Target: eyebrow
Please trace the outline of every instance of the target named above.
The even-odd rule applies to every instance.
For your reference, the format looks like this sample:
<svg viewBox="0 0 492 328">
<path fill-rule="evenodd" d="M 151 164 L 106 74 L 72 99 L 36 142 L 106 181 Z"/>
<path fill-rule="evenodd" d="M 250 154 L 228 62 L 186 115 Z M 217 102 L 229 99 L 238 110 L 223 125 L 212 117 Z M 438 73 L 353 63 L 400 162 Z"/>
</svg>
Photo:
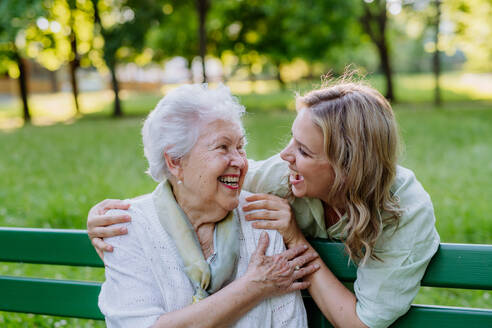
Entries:
<svg viewBox="0 0 492 328">
<path fill-rule="evenodd" d="M 225 141 L 232 143 L 232 140 L 227 136 L 220 136 L 216 138 L 208 145 L 213 145 L 221 141 L 221 139 L 225 139 Z M 242 135 L 240 138 L 240 142 L 243 142 L 245 139 L 245 135 Z"/>
</svg>

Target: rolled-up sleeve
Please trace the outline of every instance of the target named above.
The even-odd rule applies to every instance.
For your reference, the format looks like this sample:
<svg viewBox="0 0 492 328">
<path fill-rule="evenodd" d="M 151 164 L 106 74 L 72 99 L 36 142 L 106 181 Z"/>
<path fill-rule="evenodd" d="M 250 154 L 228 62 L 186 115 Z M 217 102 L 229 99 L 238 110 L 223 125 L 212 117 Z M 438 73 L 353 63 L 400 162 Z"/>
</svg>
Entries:
<svg viewBox="0 0 492 328">
<path fill-rule="evenodd" d="M 369 260 L 358 268 L 354 289 L 357 299 L 356 310 L 361 322 L 372 328 L 387 327 L 399 317 L 407 312 L 420 287 L 420 282 L 432 257 L 438 249 L 440 240 L 435 227 L 435 219 L 433 207 L 430 198 L 411 171 L 403 168 L 399 168 L 400 173 L 395 194 L 400 200 L 400 207 L 403 211 L 398 227 L 387 227 L 383 232 L 375 247 L 375 254 L 383 261 Z"/>
<path fill-rule="evenodd" d="M 101 311 L 105 316 L 107 327 L 150 327 L 165 311 L 162 300 L 159 294 L 159 288 L 151 270 L 151 266 L 140 243 L 142 236 L 134 211 L 130 210 L 126 212 L 132 217 L 132 222 L 119 225 L 128 227 L 128 234 L 105 239 L 115 248 L 112 253 L 105 252 L 104 257 L 106 279 L 102 286 L 99 298 L 99 306 Z M 113 214 L 120 214 L 124 211 L 112 210 Z"/>
</svg>

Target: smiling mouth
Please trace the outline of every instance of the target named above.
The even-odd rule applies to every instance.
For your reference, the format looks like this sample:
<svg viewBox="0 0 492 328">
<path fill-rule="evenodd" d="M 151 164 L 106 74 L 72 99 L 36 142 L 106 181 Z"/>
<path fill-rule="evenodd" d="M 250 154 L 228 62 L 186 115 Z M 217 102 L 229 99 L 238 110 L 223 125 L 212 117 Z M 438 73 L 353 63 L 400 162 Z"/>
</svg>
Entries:
<svg viewBox="0 0 492 328">
<path fill-rule="evenodd" d="M 234 190 L 239 188 L 239 175 L 223 175 L 218 178 L 219 183 L 220 182 L 226 187 Z"/>
<path fill-rule="evenodd" d="M 289 183 L 290 181 L 291 185 L 295 185 L 303 181 L 304 181 L 304 177 L 298 173 L 292 170 L 291 170 L 289 178 Z"/>
</svg>

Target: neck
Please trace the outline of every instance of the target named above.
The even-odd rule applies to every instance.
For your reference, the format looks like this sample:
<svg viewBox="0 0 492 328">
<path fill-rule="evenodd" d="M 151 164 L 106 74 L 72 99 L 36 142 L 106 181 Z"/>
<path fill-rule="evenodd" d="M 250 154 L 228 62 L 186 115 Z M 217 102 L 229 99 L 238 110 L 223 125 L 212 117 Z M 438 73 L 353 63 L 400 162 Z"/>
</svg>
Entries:
<svg viewBox="0 0 492 328">
<path fill-rule="evenodd" d="M 187 216 L 191 224 L 197 233 L 202 227 L 204 228 L 208 226 L 213 228 L 216 224 L 227 216 L 228 212 L 225 210 L 216 206 L 207 206 L 208 202 L 195 197 L 189 197 L 193 194 L 185 191 L 183 187 L 171 182 L 173 193 L 177 202 Z"/>
<path fill-rule="evenodd" d="M 341 218 L 345 212 L 345 210 L 340 210 L 344 207 L 336 207 L 329 204 L 323 201 L 323 207 L 324 211 L 325 223 L 327 228 L 330 227 L 338 222 Z"/>
</svg>

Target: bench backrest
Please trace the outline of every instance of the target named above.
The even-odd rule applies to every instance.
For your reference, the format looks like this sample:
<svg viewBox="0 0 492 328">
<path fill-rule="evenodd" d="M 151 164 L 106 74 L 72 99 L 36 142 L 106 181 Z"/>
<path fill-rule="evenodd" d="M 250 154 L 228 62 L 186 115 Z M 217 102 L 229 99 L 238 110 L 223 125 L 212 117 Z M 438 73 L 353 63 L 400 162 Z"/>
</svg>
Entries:
<svg viewBox="0 0 492 328">
<path fill-rule="evenodd" d="M 0 276 L 0 311 L 22 312 L 94 319 L 104 319 L 97 306 L 97 300 L 101 284 L 97 282 L 89 282 L 21 277 Z M 0 228 L 0 261 L 76 266 L 103 267 L 103 264 L 92 247 L 84 230 L 72 230 Z M 422 281 L 422 286 L 492 290 L 492 245 L 442 244 L 432 260 Z M 440 325 L 444 327 L 492 327 L 492 309 L 478 309 L 413 305 L 409 312 L 397 321 L 393 326 L 398 327 L 422 327 Z M 354 282 L 357 268 L 349 263 L 342 244 L 319 239 L 310 240 L 327 265 L 342 282 Z M 311 327 L 331 327 L 309 296 L 305 296 L 305 302 Z"/>
</svg>

